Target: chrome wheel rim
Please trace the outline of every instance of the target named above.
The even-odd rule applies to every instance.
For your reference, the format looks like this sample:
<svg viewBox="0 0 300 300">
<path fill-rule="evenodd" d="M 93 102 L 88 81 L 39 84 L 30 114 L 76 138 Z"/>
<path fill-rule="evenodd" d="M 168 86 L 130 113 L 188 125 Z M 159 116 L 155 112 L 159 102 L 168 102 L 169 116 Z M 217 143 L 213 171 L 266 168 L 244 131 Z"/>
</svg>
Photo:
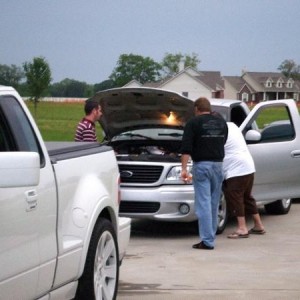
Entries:
<svg viewBox="0 0 300 300">
<path fill-rule="evenodd" d="M 285 198 L 281 200 L 282 202 L 283 207 L 286 209 L 291 205 L 291 200 L 292 202 L 291 198 Z"/>
<path fill-rule="evenodd" d="M 115 289 L 117 277 L 117 256 L 116 245 L 114 241 L 113 237 L 109 231 L 105 231 L 101 236 L 98 243 L 95 256 L 94 267 L 94 282 L 95 300 L 111 300 L 113 297 Z"/>
</svg>

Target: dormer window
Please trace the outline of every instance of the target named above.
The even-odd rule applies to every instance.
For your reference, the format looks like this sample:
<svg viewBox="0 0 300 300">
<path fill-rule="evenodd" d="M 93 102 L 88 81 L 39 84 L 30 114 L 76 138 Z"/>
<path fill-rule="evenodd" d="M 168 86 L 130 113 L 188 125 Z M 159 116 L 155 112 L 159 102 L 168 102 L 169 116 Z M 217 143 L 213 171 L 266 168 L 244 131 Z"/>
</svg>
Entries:
<svg viewBox="0 0 300 300">
<path fill-rule="evenodd" d="M 293 83 L 294 83 L 293 79 L 290 78 L 287 82 L 286 85 L 287 88 L 292 88 L 293 87 Z"/>
<path fill-rule="evenodd" d="M 268 79 L 265 84 L 266 87 L 272 87 L 272 80 L 270 79 Z"/>
<path fill-rule="evenodd" d="M 276 84 L 277 89 L 278 88 L 282 88 L 283 84 L 283 79 L 282 78 L 278 79 L 278 80 Z"/>
</svg>

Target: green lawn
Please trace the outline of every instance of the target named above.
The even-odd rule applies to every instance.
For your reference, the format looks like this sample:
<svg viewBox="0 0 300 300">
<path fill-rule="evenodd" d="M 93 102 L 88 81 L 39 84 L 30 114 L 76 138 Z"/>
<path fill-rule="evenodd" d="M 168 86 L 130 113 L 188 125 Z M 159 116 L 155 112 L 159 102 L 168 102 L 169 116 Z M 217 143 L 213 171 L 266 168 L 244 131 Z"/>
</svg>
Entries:
<svg viewBox="0 0 300 300">
<path fill-rule="evenodd" d="M 70 102 L 40 102 L 38 103 L 36 115 L 35 116 L 33 103 L 28 101 L 26 103 L 34 118 L 43 137 L 44 141 L 73 141 L 77 123 L 81 120 L 84 115 L 84 103 Z M 99 142 L 102 140 L 102 131 L 100 126 L 97 122 L 96 129 Z"/>
<path fill-rule="evenodd" d="M 45 141 L 73 141 L 77 124 L 81 119 L 84 115 L 84 103 L 70 102 L 39 102 L 37 108 L 37 112 L 35 116 L 34 112 L 33 103 L 28 101 L 26 103 L 35 119 L 38 126 Z M 281 119 L 281 115 L 284 120 L 286 114 L 284 114 L 281 109 L 273 108 L 275 109 L 270 109 L 268 114 L 264 114 L 263 117 L 257 120 L 259 127 L 263 124 L 267 124 L 271 122 L 275 119 Z M 98 139 L 100 142 L 103 136 L 101 127 L 97 122 L 96 128 Z"/>
</svg>

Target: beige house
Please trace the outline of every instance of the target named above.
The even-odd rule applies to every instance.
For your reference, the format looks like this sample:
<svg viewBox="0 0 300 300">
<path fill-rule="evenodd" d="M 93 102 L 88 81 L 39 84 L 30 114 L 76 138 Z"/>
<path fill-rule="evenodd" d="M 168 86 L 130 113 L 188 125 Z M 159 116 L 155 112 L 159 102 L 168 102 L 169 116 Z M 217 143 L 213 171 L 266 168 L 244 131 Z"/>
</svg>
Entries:
<svg viewBox="0 0 300 300">
<path fill-rule="evenodd" d="M 243 71 L 242 76 L 221 76 L 220 71 L 197 71 L 190 67 L 187 67 L 173 76 L 158 82 L 149 82 L 144 84 L 134 80 L 125 85 L 125 87 L 154 87 L 174 91 L 191 99 L 194 100 L 201 96 L 209 98 L 216 98 L 237 99 L 246 102 L 257 102 L 269 100 L 284 99 L 291 98 L 300 101 L 300 82 L 286 77 L 282 73 L 276 72 L 249 72 Z"/>
<path fill-rule="evenodd" d="M 285 77 L 282 73 L 276 72 L 243 72 L 242 76 L 223 76 L 225 88 L 224 98 L 234 99 L 238 99 L 247 102 L 257 102 L 269 100 L 286 99 L 290 98 L 299 101 L 300 99 L 300 86 L 299 82 L 295 81 L 291 78 Z"/>
<path fill-rule="evenodd" d="M 135 80 L 131 81 L 123 87 L 153 87 L 168 90 L 174 91 L 191 99 L 194 100 L 202 96 L 210 98 L 224 98 L 224 83 L 221 77 L 220 72 L 216 71 L 197 71 L 190 67 L 187 67 L 173 76 L 165 79 L 163 81 L 157 82 L 146 83 L 143 85 Z"/>
</svg>

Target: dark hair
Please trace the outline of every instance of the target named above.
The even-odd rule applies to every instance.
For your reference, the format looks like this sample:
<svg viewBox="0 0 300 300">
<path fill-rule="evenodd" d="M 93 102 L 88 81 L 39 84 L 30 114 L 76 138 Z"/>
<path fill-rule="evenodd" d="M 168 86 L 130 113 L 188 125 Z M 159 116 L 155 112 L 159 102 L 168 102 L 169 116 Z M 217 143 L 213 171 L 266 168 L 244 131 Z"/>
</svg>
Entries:
<svg viewBox="0 0 300 300">
<path fill-rule="evenodd" d="M 87 99 L 85 103 L 84 110 L 86 115 L 89 115 L 92 111 L 92 110 L 96 108 L 97 110 L 99 106 L 99 103 L 98 102 L 93 100 Z"/>
<path fill-rule="evenodd" d="M 194 107 L 196 107 L 198 111 L 203 112 L 211 112 L 211 105 L 208 99 L 204 97 L 201 97 L 197 99 L 194 104 Z"/>
</svg>

